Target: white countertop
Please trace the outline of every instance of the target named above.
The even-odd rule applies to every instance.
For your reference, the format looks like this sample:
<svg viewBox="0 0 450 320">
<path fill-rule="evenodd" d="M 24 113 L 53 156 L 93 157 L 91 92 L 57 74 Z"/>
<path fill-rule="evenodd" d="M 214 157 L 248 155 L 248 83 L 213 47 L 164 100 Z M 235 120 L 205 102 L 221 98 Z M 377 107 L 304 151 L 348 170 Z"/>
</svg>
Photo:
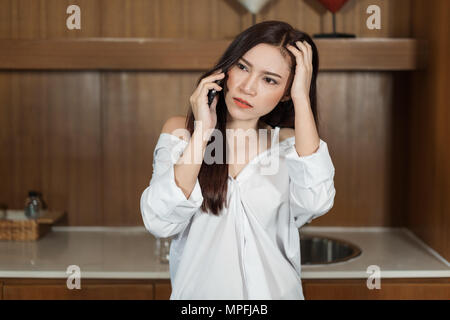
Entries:
<svg viewBox="0 0 450 320">
<path fill-rule="evenodd" d="M 81 278 L 112 279 L 170 279 L 169 265 L 160 263 L 155 254 L 155 238 L 142 227 L 54 227 L 52 231 L 39 240 L 25 242 L 0 240 L 0 278 L 67 278 L 66 270 L 69 265 L 79 265 L 81 272 Z M 302 265 L 302 279 L 368 278 L 367 267 L 371 265 L 378 265 L 381 271 L 381 278 L 429 278 L 450 277 L 450 264 L 405 228 L 383 228 L 379 227 L 365 228 L 341 227 L 304 227 L 300 230 L 303 235 L 314 234 L 341 239 L 355 244 L 362 250 L 362 254 L 354 259 L 338 263 L 323 265 Z"/>
<path fill-rule="evenodd" d="M 361 278 L 367 279 L 370 274 L 366 269 L 373 264 L 380 268 L 381 278 L 431 278 L 450 277 L 450 263 L 427 245 L 409 230 L 405 228 L 359 227 L 304 227 L 300 230 L 302 235 L 311 234 L 345 240 L 359 247 L 362 251 L 361 255 L 351 260 L 327 265 L 302 265 L 302 279 Z"/>
</svg>

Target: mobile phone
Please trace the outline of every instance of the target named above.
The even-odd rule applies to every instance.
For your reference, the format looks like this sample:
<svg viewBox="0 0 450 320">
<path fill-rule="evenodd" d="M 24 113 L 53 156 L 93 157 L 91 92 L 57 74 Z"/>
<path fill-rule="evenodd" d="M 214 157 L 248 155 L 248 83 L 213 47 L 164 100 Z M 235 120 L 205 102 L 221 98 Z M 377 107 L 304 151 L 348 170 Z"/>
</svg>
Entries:
<svg viewBox="0 0 450 320">
<path fill-rule="evenodd" d="M 218 93 L 219 92 L 214 89 L 212 89 L 208 91 L 208 104 L 210 107 L 212 103 L 214 98 Z M 225 79 L 220 79 L 222 80 L 216 80 L 215 83 L 216 83 L 223 88 L 223 84 Z"/>
</svg>

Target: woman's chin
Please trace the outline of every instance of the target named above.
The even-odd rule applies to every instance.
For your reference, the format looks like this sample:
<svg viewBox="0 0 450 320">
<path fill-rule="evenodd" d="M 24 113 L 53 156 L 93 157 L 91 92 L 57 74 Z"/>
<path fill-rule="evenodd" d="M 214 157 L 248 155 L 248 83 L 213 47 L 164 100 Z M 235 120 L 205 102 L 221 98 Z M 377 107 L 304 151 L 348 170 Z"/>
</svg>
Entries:
<svg viewBox="0 0 450 320">
<path fill-rule="evenodd" d="M 254 118 L 254 115 L 250 116 L 250 115 L 246 109 L 235 106 L 236 107 L 228 108 L 229 117 L 230 115 L 233 120 L 248 120 Z"/>
</svg>

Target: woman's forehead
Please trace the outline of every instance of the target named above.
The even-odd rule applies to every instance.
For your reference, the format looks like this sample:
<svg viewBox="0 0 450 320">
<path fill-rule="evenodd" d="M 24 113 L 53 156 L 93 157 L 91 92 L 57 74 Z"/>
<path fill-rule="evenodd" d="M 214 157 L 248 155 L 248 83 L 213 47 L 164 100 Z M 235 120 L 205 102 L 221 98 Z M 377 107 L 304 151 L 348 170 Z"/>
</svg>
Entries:
<svg viewBox="0 0 450 320">
<path fill-rule="evenodd" d="M 289 74 L 291 66 L 290 58 L 289 54 L 283 55 L 280 48 L 269 44 L 262 43 L 257 45 L 245 53 L 242 58 L 246 60 L 252 64 L 254 68 L 261 70 L 278 73 L 278 74 L 286 76 Z"/>
</svg>

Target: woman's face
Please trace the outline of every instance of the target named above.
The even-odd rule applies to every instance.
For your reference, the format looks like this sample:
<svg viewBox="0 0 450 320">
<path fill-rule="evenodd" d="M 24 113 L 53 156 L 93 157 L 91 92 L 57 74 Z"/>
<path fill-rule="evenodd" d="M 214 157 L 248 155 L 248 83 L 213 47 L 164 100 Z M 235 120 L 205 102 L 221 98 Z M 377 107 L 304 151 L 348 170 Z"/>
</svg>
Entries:
<svg viewBox="0 0 450 320">
<path fill-rule="evenodd" d="M 228 77 L 225 95 L 225 100 L 228 111 L 232 118 L 243 120 L 258 118 L 271 112 L 281 99 L 285 100 L 289 99 L 289 92 L 284 96 L 290 73 L 291 61 L 287 53 L 285 58 L 281 53 L 279 48 L 268 44 L 263 43 L 257 45 L 243 55 L 234 66 L 229 69 L 227 73 Z M 242 99 L 250 104 L 253 108 L 243 108 L 236 103 L 235 98 Z"/>
</svg>

